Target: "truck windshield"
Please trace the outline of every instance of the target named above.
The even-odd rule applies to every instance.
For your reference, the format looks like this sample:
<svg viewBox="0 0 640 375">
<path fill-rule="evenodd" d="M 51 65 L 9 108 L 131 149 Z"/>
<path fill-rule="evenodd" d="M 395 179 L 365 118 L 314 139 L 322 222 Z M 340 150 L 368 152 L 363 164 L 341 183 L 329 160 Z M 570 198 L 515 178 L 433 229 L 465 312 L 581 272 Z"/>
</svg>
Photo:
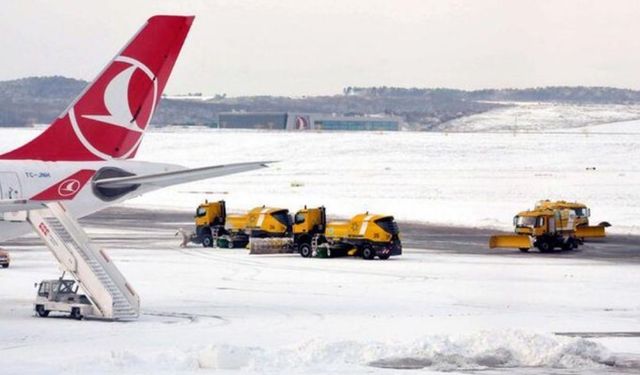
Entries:
<svg viewBox="0 0 640 375">
<path fill-rule="evenodd" d="M 573 210 L 575 211 L 576 216 L 581 217 L 589 217 L 588 212 L 586 208 L 577 208 Z"/>
<path fill-rule="evenodd" d="M 288 214 L 288 210 L 283 210 L 272 213 L 272 215 L 277 221 L 286 226 L 290 226 L 290 218 Z"/>
<path fill-rule="evenodd" d="M 395 235 L 399 233 L 399 230 L 397 225 L 393 217 L 384 217 L 386 218 L 379 219 L 374 222 L 385 231 L 390 234 Z"/>
<path fill-rule="evenodd" d="M 305 222 L 305 215 L 302 213 L 298 213 L 295 215 L 294 222 L 296 224 L 301 224 Z"/>
<path fill-rule="evenodd" d="M 206 209 L 203 207 L 198 207 L 197 211 L 196 212 L 196 216 L 198 217 L 205 216 L 206 214 Z"/>
<path fill-rule="evenodd" d="M 516 226 L 527 227 L 534 227 L 536 222 L 536 217 L 527 217 L 517 216 L 515 220 L 515 224 Z"/>
</svg>

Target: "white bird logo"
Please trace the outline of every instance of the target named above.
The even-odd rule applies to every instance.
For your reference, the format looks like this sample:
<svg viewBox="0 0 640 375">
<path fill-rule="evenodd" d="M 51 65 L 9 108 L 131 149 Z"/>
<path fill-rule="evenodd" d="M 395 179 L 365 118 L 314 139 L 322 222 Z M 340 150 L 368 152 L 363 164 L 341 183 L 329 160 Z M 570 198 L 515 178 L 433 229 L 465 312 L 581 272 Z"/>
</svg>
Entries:
<svg viewBox="0 0 640 375">
<path fill-rule="evenodd" d="M 79 189 L 81 185 L 80 181 L 79 181 L 75 179 L 68 179 L 70 180 L 66 180 L 59 185 L 58 191 L 59 195 L 65 197 L 70 196 L 76 193 Z"/>
<path fill-rule="evenodd" d="M 119 151 L 123 153 L 117 158 L 125 159 L 135 151 L 142 140 L 142 136 L 155 109 L 158 95 L 158 82 L 152 71 L 143 63 L 131 57 L 119 55 L 114 61 L 130 65 L 115 75 L 107 85 L 104 91 L 103 98 L 108 114 L 104 115 L 81 115 L 77 118 L 75 106 L 71 107 L 68 112 L 70 122 L 75 133 L 80 141 L 86 149 L 101 159 L 108 160 L 113 158 L 111 151 L 105 152 L 99 149 L 100 143 L 94 144 L 88 140 L 80 127 L 78 120 L 84 118 L 96 121 L 108 125 L 116 126 L 137 133 L 139 137 L 135 143 Z M 144 124 L 139 124 L 136 118 L 141 109 L 137 110 L 135 115 L 131 113 L 129 102 L 129 88 L 132 77 L 137 70 L 142 71 L 149 79 L 152 85 L 151 101 L 149 111 Z"/>
<path fill-rule="evenodd" d="M 128 93 L 129 89 L 129 84 L 133 74 L 137 70 L 137 66 L 132 66 L 117 74 L 106 87 L 104 95 L 104 103 L 110 115 L 84 115 L 83 117 L 89 119 L 102 122 L 107 124 L 121 127 L 132 131 L 141 133 L 145 130 L 140 128 L 135 120 L 133 115 L 130 110 Z"/>
</svg>

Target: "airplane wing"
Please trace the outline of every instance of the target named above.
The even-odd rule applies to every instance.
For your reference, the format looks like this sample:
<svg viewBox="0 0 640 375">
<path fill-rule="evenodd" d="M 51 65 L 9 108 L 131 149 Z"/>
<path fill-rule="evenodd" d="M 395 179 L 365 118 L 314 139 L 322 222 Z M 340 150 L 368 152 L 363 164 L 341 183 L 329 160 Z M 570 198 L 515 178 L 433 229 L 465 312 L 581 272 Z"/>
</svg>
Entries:
<svg viewBox="0 0 640 375">
<path fill-rule="evenodd" d="M 99 179 L 93 182 L 97 187 L 108 188 L 124 188 L 129 186 L 146 184 L 164 187 L 166 186 L 185 183 L 200 180 L 264 168 L 271 162 L 249 162 L 247 163 L 239 163 L 205 167 L 153 174 Z"/>
<path fill-rule="evenodd" d="M 27 200 L 20 199 L 22 200 L 0 200 L 0 213 L 6 213 L 22 211 L 32 209 L 42 208 L 43 206 L 41 202 L 38 202 Z"/>
</svg>

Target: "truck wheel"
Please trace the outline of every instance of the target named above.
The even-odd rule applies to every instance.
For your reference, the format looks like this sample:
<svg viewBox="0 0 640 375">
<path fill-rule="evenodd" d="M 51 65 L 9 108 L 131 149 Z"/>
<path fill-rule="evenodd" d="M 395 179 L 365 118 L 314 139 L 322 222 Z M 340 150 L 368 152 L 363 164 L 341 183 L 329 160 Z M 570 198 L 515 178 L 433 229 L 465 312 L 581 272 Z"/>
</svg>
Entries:
<svg viewBox="0 0 640 375">
<path fill-rule="evenodd" d="M 370 245 L 364 245 L 362 249 L 362 257 L 367 260 L 373 260 L 375 257 L 375 252 Z"/>
<path fill-rule="evenodd" d="M 234 244 L 233 240 L 230 239 L 228 240 L 226 245 L 228 249 L 234 249 Z"/>
<path fill-rule="evenodd" d="M 541 253 L 547 253 L 551 251 L 552 249 L 550 242 L 546 240 L 540 240 L 537 246 Z"/>
<path fill-rule="evenodd" d="M 40 317 L 46 317 L 49 315 L 49 311 L 44 309 L 44 306 L 42 305 L 37 305 L 35 311 L 36 309 L 36 311 Z"/>
<path fill-rule="evenodd" d="M 562 244 L 562 249 L 565 250 L 571 250 L 575 248 L 575 244 L 573 239 L 569 238 L 567 241 Z"/>
<path fill-rule="evenodd" d="M 8 268 L 9 266 L 9 264 L 3 264 L 2 267 L 4 268 Z"/>
<path fill-rule="evenodd" d="M 301 244 L 300 244 L 298 249 L 301 256 L 306 258 L 312 256 L 312 249 L 310 244 L 305 242 Z"/>
<path fill-rule="evenodd" d="M 213 239 L 211 235 L 204 235 L 202 242 L 203 247 L 213 247 Z"/>
<path fill-rule="evenodd" d="M 519 248 L 519 251 L 525 253 L 529 252 L 529 248 Z"/>
<path fill-rule="evenodd" d="M 82 316 L 79 308 L 75 307 L 73 307 L 71 312 L 70 317 L 77 320 L 82 320 L 83 316 Z"/>
</svg>

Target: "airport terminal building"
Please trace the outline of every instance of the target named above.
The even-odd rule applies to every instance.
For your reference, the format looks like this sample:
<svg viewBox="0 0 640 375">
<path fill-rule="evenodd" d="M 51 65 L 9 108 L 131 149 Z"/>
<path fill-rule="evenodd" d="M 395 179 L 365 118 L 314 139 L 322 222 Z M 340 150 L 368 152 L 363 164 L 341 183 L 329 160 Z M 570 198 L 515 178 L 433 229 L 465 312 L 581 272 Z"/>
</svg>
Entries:
<svg viewBox="0 0 640 375">
<path fill-rule="evenodd" d="M 257 129 L 280 130 L 317 130 L 340 131 L 396 131 L 400 130 L 400 119 L 395 117 L 385 116 L 338 116 L 329 114 L 307 113 L 294 113 L 288 112 L 284 113 L 272 112 L 228 112 L 218 114 L 218 128 L 237 129 Z"/>
</svg>

